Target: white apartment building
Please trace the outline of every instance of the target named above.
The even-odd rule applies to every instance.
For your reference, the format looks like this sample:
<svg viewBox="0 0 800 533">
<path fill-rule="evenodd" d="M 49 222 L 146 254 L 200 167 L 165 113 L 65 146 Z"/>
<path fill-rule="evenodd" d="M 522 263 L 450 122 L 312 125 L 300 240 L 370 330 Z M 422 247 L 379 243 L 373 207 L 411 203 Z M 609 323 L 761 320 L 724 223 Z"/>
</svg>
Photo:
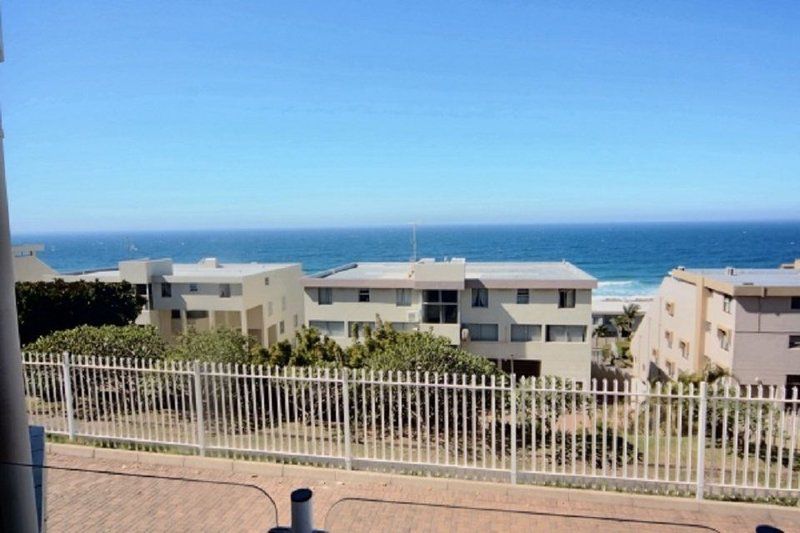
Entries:
<svg viewBox="0 0 800 533">
<path fill-rule="evenodd" d="M 694 269 L 676 268 L 666 277 L 633 337 L 631 348 L 634 356 L 635 370 L 642 379 L 656 377 L 660 374 L 674 379 L 682 372 L 695 372 L 703 369 L 708 361 L 729 370 L 742 384 L 800 385 L 800 259 L 793 264 L 771 269 Z"/>
<path fill-rule="evenodd" d="M 206 258 L 195 264 L 173 263 L 171 259 L 121 261 L 116 269 L 50 276 L 70 281 L 79 280 L 113 282 L 127 281 L 135 286 L 137 292 L 148 300 L 136 323 L 154 325 L 167 340 L 191 328 L 201 331 L 219 327 L 226 327 L 244 332 L 257 339 L 266 347 L 282 340 L 293 340 L 295 331 L 303 322 L 303 299 L 299 281 L 302 273 L 300 264 L 260 264 L 256 263 L 236 264 L 219 263 L 215 258 Z"/>
<path fill-rule="evenodd" d="M 424 259 L 416 262 L 354 263 L 302 278 L 306 323 L 345 346 L 352 342 L 353 326 L 374 325 L 378 316 L 398 329 L 428 331 L 448 338 L 454 345 L 496 361 L 506 369 L 524 375 L 555 375 L 583 382 L 590 380 L 591 358 L 591 298 L 598 281 L 570 263 L 476 263 L 458 259 L 439 261 Z"/>
</svg>

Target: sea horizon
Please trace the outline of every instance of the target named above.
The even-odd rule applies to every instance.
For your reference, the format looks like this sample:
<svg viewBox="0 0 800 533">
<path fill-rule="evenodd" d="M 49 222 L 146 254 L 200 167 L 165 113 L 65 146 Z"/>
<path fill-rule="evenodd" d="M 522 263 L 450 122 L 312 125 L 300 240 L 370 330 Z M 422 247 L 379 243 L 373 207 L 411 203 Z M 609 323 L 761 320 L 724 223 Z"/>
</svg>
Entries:
<svg viewBox="0 0 800 533">
<path fill-rule="evenodd" d="M 650 222 L 483 224 L 416 224 L 417 257 L 463 257 L 471 261 L 569 261 L 600 280 L 595 298 L 644 298 L 652 295 L 669 270 L 680 265 L 688 267 L 774 267 L 800 257 L 800 220 L 757 221 Z M 232 229 L 156 230 L 15 233 L 11 240 L 16 244 L 36 242 L 46 245 L 39 257 L 61 273 L 111 267 L 125 259 L 169 257 L 178 262 L 195 262 L 204 257 L 214 256 L 225 262 L 301 262 L 305 272 L 314 272 L 357 261 L 408 261 L 413 257 L 412 224 L 401 225 Z"/>
</svg>

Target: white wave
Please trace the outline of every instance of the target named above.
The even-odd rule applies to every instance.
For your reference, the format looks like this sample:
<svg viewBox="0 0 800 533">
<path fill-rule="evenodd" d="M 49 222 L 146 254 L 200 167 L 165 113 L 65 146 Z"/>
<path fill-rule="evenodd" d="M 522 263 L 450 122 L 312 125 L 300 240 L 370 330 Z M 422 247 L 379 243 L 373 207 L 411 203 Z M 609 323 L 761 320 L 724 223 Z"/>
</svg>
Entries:
<svg viewBox="0 0 800 533">
<path fill-rule="evenodd" d="M 625 280 L 623 281 L 599 281 L 598 284 L 599 287 L 616 286 L 627 286 L 632 285 L 637 282 L 633 280 Z"/>
</svg>

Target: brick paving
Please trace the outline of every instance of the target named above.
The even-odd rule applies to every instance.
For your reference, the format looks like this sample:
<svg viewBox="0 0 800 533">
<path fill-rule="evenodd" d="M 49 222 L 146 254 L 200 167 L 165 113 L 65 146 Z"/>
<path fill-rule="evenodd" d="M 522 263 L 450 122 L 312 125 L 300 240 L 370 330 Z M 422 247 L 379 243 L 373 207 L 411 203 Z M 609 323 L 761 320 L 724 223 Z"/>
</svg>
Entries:
<svg viewBox="0 0 800 533">
<path fill-rule="evenodd" d="M 289 525 L 289 495 L 292 489 L 308 486 L 314 490 L 315 525 L 334 531 L 626 531 L 753 531 L 757 524 L 770 524 L 786 531 L 800 531 L 800 510 L 779 507 L 724 503 L 696 504 L 689 500 L 560 489 L 510 487 L 502 484 L 460 482 L 448 484 L 423 478 L 378 475 L 373 476 L 323 469 L 288 467 L 283 475 L 273 472 L 281 467 L 265 464 L 260 474 L 181 466 L 178 457 L 171 466 L 125 460 L 124 452 L 116 460 L 49 452 L 47 460 L 52 469 L 48 470 L 48 531 L 265 531 L 275 523 L 274 510 L 263 490 L 275 500 L 281 525 Z M 162 463 L 170 460 L 168 455 L 155 458 Z M 86 472 L 99 469 L 108 473 Z M 258 469 L 250 463 L 244 468 Z"/>
</svg>

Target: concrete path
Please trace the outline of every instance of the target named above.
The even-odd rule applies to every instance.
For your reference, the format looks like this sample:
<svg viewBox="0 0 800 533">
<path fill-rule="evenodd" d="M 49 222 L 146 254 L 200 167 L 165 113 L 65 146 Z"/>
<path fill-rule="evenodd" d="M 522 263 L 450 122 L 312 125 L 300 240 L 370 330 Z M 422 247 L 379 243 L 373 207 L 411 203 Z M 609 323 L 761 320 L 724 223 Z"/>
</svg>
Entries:
<svg viewBox="0 0 800 533">
<path fill-rule="evenodd" d="M 315 526 L 335 531 L 629 531 L 634 532 L 669 531 L 754 531 L 758 524 L 769 524 L 787 531 L 800 531 L 800 510 L 740 503 L 698 502 L 694 500 L 567 489 L 515 486 L 502 484 L 388 475 L 253 462 L 101 449 L 49 444 L 48 497 L 48 531 L 264 531 L 275 524 L 275 511 L 266 493 L 276 502 L 280 525 L 289 525 L 289 492 L 298 487 L 311 487 L 314 492 Z"/>
</svg>

